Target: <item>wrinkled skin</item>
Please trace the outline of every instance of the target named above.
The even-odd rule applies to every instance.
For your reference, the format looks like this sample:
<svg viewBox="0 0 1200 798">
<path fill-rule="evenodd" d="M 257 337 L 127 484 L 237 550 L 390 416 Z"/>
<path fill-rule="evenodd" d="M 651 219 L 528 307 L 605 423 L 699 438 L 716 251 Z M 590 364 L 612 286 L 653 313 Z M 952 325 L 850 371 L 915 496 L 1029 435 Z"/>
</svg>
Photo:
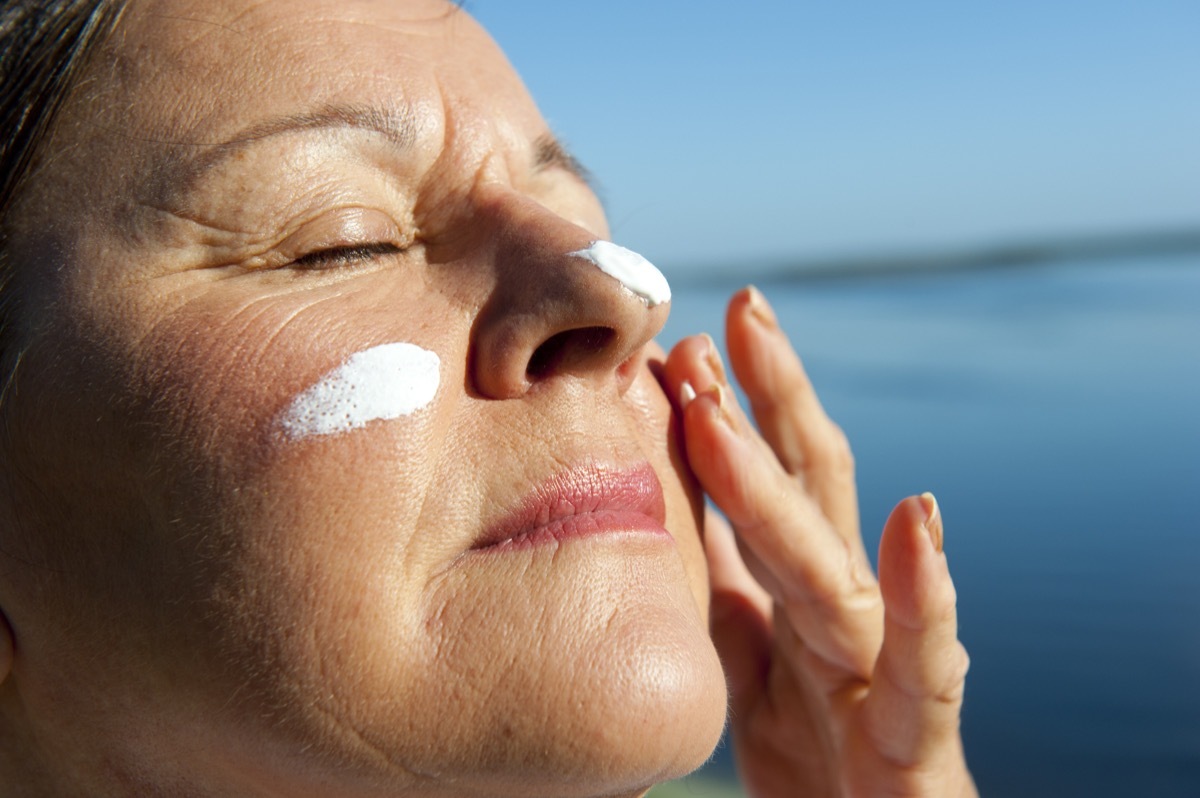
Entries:
<svg viewBox="0 0 1200 798">
<path fill-rule="evenodd" d="M 664 386 L 680 395 L 688 459 L 706 492 L 729 520 L 710 515 L 706 538 L 712 589 L 712 633 L 729 675 L 734 750 L 749 793 L 760 798 L 795 796 L 976 796 L 964 758 L 958 723 L 969 658 L 957 638 L 956 597 L 943 548 L 943 519 L 932 494 L 908 498 L 895 507 L 885 526 L 879 550 L 879 579 L 872 573 L 860 535 L 853 460 L 844 433 L 828 418 L 765 297 L 752 288 L 734 294 L 727 313 L 726 333 L 733 372 L 746 393 L 758 428 L 753 427 L 731 392 L 725 367 L 707 335 L 685 339 L 672 350 L 665 368 Z"/>
<path fill-rule="evenodd" d="M 647 306 L 612 279 L 566 255 L 608 235 L 604 214 L 499 51 L 467 15 L 438 0 L 264 3 L 135 1 L 64 110 L 37 176 L 9 224 L 21 361 L 4 409 L 0 666 L 0 779 L 29 795 L 630 796 L 701 765 L 717 741 L 731 697 L 747 781 L 758 793 L 869 794 L 873 784 L 933 786 L 951 796 L 970 788 L 956 734 L 961 662 L 945 558 L 927 546 L 917 500 L 901 505 L 885 536 L 882 595 L 861 555 L 851 477 L 814 442 L 829 423 L 795 387 L 801 368 L 777 330 L 766 347 L 749 340 L 749 294 L 735 297 L 730 323 L 732 365 L 763 414 L 764 443 L 727 400 L 723 414 L 704 389 L 721 380 L 700 338 L 686 339 L 668 357 L 652 341 L 669 308 Z M 440 356 L 441 384 L 431 405 L 409 416 L 326 437 L 288 439 L 278 421 L 291 399 L 357 351 L 394 340 L 414 343 Z M 649 471 L 662 489 L 661 513 L 625 528 L 496 551 L 478 545 L 540 486 L 567 473 L 601 481 Z M 726 529 L 713 521 L 705 550 L 701 485 L 727 513 L 747 553 L 747 572 Z M 703 394 L 684 408 L 676 400 L 686 379 Z M 886 660 L 895 679 L 875 678 Z"/>
</svg>

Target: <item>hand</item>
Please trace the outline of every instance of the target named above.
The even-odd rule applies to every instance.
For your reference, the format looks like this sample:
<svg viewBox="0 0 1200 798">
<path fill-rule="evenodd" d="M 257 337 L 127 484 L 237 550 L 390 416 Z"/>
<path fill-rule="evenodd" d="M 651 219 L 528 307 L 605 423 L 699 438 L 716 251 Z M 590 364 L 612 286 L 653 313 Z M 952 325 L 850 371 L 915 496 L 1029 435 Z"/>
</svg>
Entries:
<svg viewBox="0 0 1200 798">
<path fill-rule="evenodd" d="M 957 636 L 956 597 L 942 549 L 942 521 L 932 494 L 904 499 L 886 522 L 879 554 L 879 581 L 874 577 L 861 539 L 851 453 L 842 431 L 826 416 L 801 365 L 762 295 L 751 287 L 734 295 L 727 314 L 727 341 L 733 371 L 747 395 L 760 435 L 738 407 L 716 349 L 707 335 L 684 339 L 668 355 L 662 381 L 680 405 L 688 461 L 705 491 L 733 525 L 710 512 L 705 526 L 712 591 L 711 630 L 730 682 L 733 741 L 741 775 L 750 794 L 762 798 L 810 796 L 976 796 L 963 754 L 958 723 L 968 658 Z"/>
</svg>

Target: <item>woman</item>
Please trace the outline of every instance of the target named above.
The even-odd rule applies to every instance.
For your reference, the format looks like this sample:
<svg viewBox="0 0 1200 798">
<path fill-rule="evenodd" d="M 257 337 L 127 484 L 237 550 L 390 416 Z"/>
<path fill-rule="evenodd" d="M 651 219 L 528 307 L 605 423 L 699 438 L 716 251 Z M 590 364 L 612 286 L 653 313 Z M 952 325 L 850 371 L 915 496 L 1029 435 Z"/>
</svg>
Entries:
<svg viewBox="0 0 1200 798">
<path fill-rule="evenodd" d="M 744 779 L 752 795 L 973 795 L 959 740 L 958 717 L 965 667 L 935 501 L 928 495 L 902 501 L 886 527 L 876 584 L 860 541 L 849 448 L 823 412 L 765 301 L 751 289 L 734 296 L 726 323 L 732 368 L 752 403 L 761 438 L 736 404 L 712 341 L 696 335 L 665 355 L 652 341 L 668 310 L 667 289 L 651 266 L 611 244 L 600 205 L 495 46 L 465 13 L 440 0 L 88 3 L 16 5 L 5 30 L 4 349 L 9 379 L 4 399 L 0 669 L 0 783 L 5 795 L 631 796 L 700 766 L 719 740 L 728 703 Z M 706 493 L 736 530 L 702 515 Z"/>
</svg>

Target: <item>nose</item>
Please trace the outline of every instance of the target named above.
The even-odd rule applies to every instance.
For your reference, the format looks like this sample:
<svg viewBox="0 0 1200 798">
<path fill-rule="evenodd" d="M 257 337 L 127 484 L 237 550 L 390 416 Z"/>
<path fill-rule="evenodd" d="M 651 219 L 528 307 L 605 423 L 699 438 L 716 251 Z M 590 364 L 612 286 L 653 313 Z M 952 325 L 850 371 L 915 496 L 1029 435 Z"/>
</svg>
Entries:
<svg viewBox="0 0 1200 798">
<path fill-rule="evenodd" d="M 669 303 L 657 303 L 633 291 L 621 279 L 602 270 L 606 245 L 592 247 L 596 236 L 524 196 L 507 195 L 494 198 L 483 212 L 494 217 L 493 287 L 473 326 L 470 371 L 475 388 L 482 396 L 498 399 L 516 398 L 549 381 L 569 377 L 613 385 L 619 396 L 626 391 L 638 372 L 644 346 L 660 331 L 668 315 Z"/>
</svg>

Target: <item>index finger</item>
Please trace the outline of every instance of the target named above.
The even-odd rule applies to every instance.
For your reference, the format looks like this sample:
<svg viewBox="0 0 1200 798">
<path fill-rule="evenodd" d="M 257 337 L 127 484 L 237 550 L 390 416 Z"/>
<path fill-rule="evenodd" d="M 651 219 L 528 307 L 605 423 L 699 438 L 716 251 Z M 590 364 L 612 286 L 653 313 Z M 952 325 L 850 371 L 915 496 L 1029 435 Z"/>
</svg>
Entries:
<svg viewBox="0 0 1200 798">
<path fill-rule="evenodd" d="M 716 386 L 694 398 L 683 411 L 688 461 L 704 489 L 732 523 L 738 536 L 764 572 L 759 580 L 785 612 L 787 619 L 809 650 L 840 671 L 845 676 L 864 680 L 870 676 L 882 637 L 881 603 L 875 578 L 833 528 L 813 500 L 804 493 L 749 425 L 736 421 L 732 393 Z"/>
<path fill-rule="evenodd" d="M 797 354 L 782 330 L 770 305 L 756 288 L 749 286 L 735 294 L 730 301 L 726 323 L 726 338 L 732 369 L 749 402 L 751 411 L 764 438 L 787 471 L 798 476 L 837 531 L 866 563 L 866 552 L 861 540 L 853 455 L 845 435 L 826 413 Z"/>
</svg>

